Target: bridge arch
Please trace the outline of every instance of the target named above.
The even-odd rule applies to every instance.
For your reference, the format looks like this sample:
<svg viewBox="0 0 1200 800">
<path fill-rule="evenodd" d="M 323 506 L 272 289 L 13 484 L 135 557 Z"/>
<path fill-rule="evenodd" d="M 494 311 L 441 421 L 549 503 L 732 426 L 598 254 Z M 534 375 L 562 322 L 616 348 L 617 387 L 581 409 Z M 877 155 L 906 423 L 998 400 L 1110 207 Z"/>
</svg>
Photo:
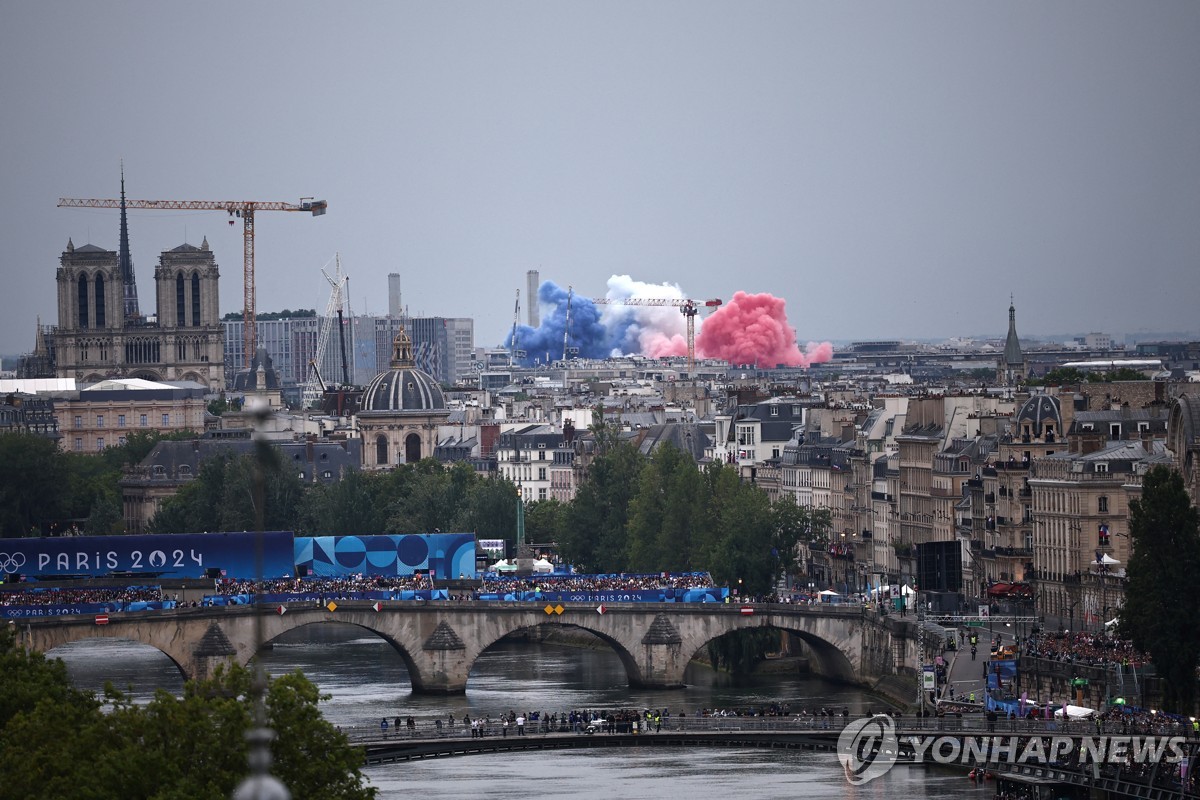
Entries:
<svg viewBox="0 0 1200 800">
<path fill-rule="evenodd" d="M 517 634 L 535 629 L 548 628 L 560 630 L 571 629 L 591 634 L 610 647 L 620 661 L 626 672 L 627 678 L 631 687 L 637 687 L 643 684 L 643 676 L 636 658 L 621 641 L 609 634 L 592 626 L 575 621 L 545 620 L 517 626 L 505 632 L 489 637 L 490 640 L 480 640 L 481 648 L 472 656 L 468 674 L 481 656 L 495 645 L 503 641 L 514 640 Z"/>
<path fill-rule="evenodd" d="M 132 684 L 138 692 L 137 687 L 143 685 L 159 689 L 162 680 L 177 680 L 180 687 L 190 677 L 187 668 L 169 653 L 150 643 L 132 638 L 94 635 L 90 636 L 81 636 L 54 646 L 44 653 L 47 659 L 61 659 L 70 667 L 71 662 L 85 660 L 104 663 L 119 649 L 123 663 L 137 662 L 140 670 L 138 675 L 119 679 L 114 675 L 107 675 L 103 669 L 89 670 L 103 676 L 119 690 L 124 691 Z"/>
<path fill-rule="evenodd" d="M 694 659 L 705 650 L 710 642 L 742 630 L 769 629 L 782 631 L 796 636 L 806 646 L 812 671 L 830 679 L 846 682 L 855 682 L 858 678 L 856 666 L 848 654 L 856 649 L 851 642 L 833 641 L 825 635 L 801 624 L 802 619 L 762 617 L 748 620 L 743 624 L 732 624 L 727 628 L 684 639 L 682 650 L 687 660 Z"/>
<path fill-rule="evenodd" d="M 263 642 L 264 647 L 277 645 L 289 635 L 308 629 L 318 629 L 335 626 L 339 628 L 350 628 L 367 633 L 383 642 L 400 657 L 412 681 L 419 668 L 415 659 L 402 642 L 398 641 L 384 626 L 371 625 L 367 620 L 359 619 L 354 620 L 325 617 L 314 618 L 306 616 L 302 618 L 294 618 L 290 627 L 285 627 Z M 254 651 L 249 649 L 238 654 L 238 662 L 244 666 L 248 665 L 255 655 Z"/>
</svg>

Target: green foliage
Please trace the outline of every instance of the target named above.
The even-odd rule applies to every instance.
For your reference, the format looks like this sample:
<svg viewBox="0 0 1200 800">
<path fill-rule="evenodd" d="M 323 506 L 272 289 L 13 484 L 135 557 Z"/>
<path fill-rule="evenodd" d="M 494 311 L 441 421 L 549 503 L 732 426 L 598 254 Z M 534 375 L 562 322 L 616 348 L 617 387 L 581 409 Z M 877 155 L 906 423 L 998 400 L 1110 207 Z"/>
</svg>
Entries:
<svg viewBox="0 0 1200 800">
<path fill-rule="evenodd" d="M 385 520 L 381 498 L 384 488 L 384 477 L 382 473 L 350 470 L 336 483 L 314 485 L 308 488 L 301 502 L 297 531 L 307 535 L 357 535 L 378 533 L 384 529 Z"/>
<path fill-rule="evenodd" d="M 1037 385 L 1058 386 L 1083 383 L 1088 379 L 1088 374 L 1078 368 L 1070 367 L 1060 367 L 1048 371 Z M 1027 381 L 1032 385 L 1034 381 Z"/>
<path fill-rule="evenodd" d="M 1195 575 L 1200 574 L 1200 518 L 1185 489 L 1182 477 L 1178 472 L 1165 466 L 1156 466 L 1144 475 L 1141 497 L 1130 502 L 1130 530 L 1132 554 L 1129 560 L 1124 604 L 1118 615 L 1120 634 L 1131 639 L 1135 647 L 1149 654 L 1163 680 L 1165 710 L 1188 715 L 1195 713 L 1197 681 L 1196 670 L 1200 657 L 1200 639 L 1195 634 L 1194 621 L 1200 617 L 1200 596 L 1194 588 Z"/>
<path fill-rule="evenodd" d="M 596 457 L 590 467 L 587 480 L 578 488 L 575 499 L 565 512 L 565 526 L 559 539 L 560 551 L 564 558 L 586 572 L 619 572 L 627 569 L 627 529 L 632 499 L 645 461 L 637 449 L 628 443 L 616 443 L 610 450 Z"/>
<path fill-rule="evenodd" d="M 1130 381 L 1143 381 L 1147 380 L 1146 376 L 1140 371 L 1129 367 L 1123 367 L 1109 372 L 1103 375 L 1103 381 L 1107 382 Z"/>
<path fill-rule="evenodd" d="M 592 422 L 588 429 L 594 438 L 597 454 L 604 455 L 610 453 L 616 448 L 620 441 L 621 426 L 619 417 L 612 419 L 605 419 L 603 406 L 598 404 L 592 410 Z"/>
<path fill-rule="evenodd" d="M 68 464 L 53 441 L 27 433 L 0 434 L 0 534 L 7 536 L 21 536 L 36 533 L 49 521 L 64 516 L 67 497 L 62 488 L 68 479 Z"/>
<path fill-rule="evenodd" d="M 206 407 L 209 414 L 216 416 L 220 416 L 229 411 L 239 411 L 243 407 L 244 399 L 242 398 L 227 399 L 223 392 L 219 397 L 209 402 Z"/>
<path fill-rule="evenodd" d="M 23 651 L 9 631 L 0 630 L 0 674 L 5 675 L 5 690 L 0 697 L 0 799 L 33 797 L 96 800 L 143 798 L 151 800 L 224 800 L 249 773 L 244 734 L 252 725 L 251 676 L 245 668 L 219 669 L 211 680 L 187 683 L 182 699 L 160 691 L 150 703 L 139 706 L 111 688 L 105 694 L 111 711 L 104 713 L 94 696 L 71 688 L 63 663 Z M 275 731 L 273 772 L 298 800 L 369 800 L 376 795 L 361 776 L 361 754 L 319 713 L 317 688 L 297 672 L 270 681 L 265 701 L 269 726 Z"/>
<path fill-rule="evenodd" d="M 563 521 L 567 506 L 559 501 L 552 499 L 530 503 L 525 513 L 525 541 L 534 544 L 547 544 L 557 542 L 560 532 L 563 528 Z"/>
<path fill-rule="evenodd" d="M 255 530 L 258 524 L 255 503 L 256 458 L 250 454 L 237 456 L 230 450 L 226 450 L 204 461 L 197 476 L 162 504 L 148 526 L 151 532 L 161 533 L 205 531 L 234 531 Z M 304 487 L 295 473 L 278 458 L 278 451 L 269 450 L 270 456 L 263 465 L 264 495 L 263 529 L 268 530 L 296 530 Z"/>
<path fill-rule="evenodd" d="M 640 472 L 638 490 L 629 505 L 628 540 L 628 568 L 634 571 L 651 572 L 662 570 L 675 571 L 691 571 L 702 547 L 704 508 L 702 501 L 702 478 L 691 458 L 672 445 L 668 444 L 654 450 L 652 457 Z"/>
</svg>

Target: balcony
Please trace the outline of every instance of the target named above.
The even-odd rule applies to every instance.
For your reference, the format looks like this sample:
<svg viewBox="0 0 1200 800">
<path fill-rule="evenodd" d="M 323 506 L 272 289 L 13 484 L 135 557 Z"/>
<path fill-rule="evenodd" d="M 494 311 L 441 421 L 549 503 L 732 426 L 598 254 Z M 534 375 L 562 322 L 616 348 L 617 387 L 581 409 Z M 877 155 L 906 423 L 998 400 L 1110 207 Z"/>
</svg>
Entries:
<svg viewBox="0 0 1200 800">
<path fill-rule="evenodd" d="M 994 548 L 997 555 L 1011 557 L 1019 557 L 1032 558 L 1034 549 L 1021 547 L 998 547 Z"/>
<path fill-rule="evenodd" d="M 989 492 L 985 494 L 984 499 L 986 503 L 995 503 L 996 499 L 996 496 L 994 492 Z"/>
</svg>

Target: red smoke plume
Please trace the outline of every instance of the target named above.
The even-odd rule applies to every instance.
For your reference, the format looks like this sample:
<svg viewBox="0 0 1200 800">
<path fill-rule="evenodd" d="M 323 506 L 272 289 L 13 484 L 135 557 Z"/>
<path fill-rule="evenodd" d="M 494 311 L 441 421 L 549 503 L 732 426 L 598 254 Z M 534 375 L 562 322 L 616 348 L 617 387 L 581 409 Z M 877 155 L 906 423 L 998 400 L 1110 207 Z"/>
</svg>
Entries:
<svg viewBox="0 0 1200 800">
<path fill-rule="evenodd" d="M 829 342 L 809 343 L 804 353 L 799 350 L 794 331 L 787 321 L 784 300 L 768 293 L 750 294 L 740 291 L 733 296 L 732 300 L 703 321 L 701 329 L 696 338 L 696 349 L 701 357 L 722 359 L 734 364 L 753 364 L 766 368 L 772 368 L 778 365 L 807 367 L 811 364 L 827 362 L 832 358 L 833 349 Z"/>
</svg>

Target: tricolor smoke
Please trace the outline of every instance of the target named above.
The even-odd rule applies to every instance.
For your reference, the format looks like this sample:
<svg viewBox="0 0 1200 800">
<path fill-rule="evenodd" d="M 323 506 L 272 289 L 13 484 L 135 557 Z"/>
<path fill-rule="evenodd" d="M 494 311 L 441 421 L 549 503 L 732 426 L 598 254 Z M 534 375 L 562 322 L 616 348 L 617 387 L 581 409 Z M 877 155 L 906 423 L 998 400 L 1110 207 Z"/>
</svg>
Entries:
<svg viewBox="0 0 1200 800">
<path fill-rule="evenodd" d="M 804 353 L 799 349 L 794 331 L 787 321 L 784 301 L 771 295 L 740 292 L 706 319 L 702 313 L 696 317 L 696 348 L 698 357 L 718 358 L 736 364 L 752 364 L 767 368 L 780 365 L 805 367 L 832 359 L 832 346 L 828 343 L 809 343 Z M 624 305 L 618 302 L 597 305 L 591 299 L 575 293 L 571 298 L 569 330 L 565 345 L 585 358 L 600 358 L 628 354 L 639 354 L 654 358 L 686 355 L 686 321 L 677 306 Z M 527 354 L 519 362 L 527 366 L 556 360 L 564 356 L 564 331 L 567 327 L 567 291 L 548 280 L 539 287 L 540 327 L 517 326 L 516 349 Z M 686 296 L 676 284 L 646 284 L 621 274 L 610 277 L 605 297 L 610 301 L 637 300 L 682 300 Z M 511 332 L 502 346 L 512 348 Z M 692 298 L 702 304 L 705 298 Z"/>
</svg>

